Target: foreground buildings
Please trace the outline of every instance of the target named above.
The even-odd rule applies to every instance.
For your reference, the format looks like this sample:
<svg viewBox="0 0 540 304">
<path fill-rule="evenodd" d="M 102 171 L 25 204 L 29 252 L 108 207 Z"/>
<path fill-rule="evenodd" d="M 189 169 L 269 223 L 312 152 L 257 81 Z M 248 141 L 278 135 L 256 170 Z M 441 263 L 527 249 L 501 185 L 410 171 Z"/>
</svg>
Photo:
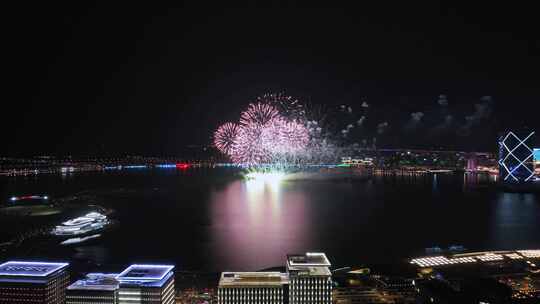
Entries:
<svg viewBox="0 0 540 304">
<path fill-rule="evenodd" d="M 158 304 L 173 304 L 175 299 L 174 266 L 170 265 L 131 265 L 116 277 L 119 282 L 119 304 L 145 303 Z"/>
<path fill-rule="evenodd" d="M 289 293 L 289 303 L 332 303 L 331 293 L 332 287 L 331 273 L 329 269 L 331 265 L 329 261 L 324 253 L 307 253 L 304 255 L 289 255 L 287 258 L 287 271 L 290 280 Z"/>
<path fill-rule="evenodd" d="M 218 295 L 219 299 L 219 303 L 227 304 L 238 303 L 260 303 L 277 304 L 284 303 L 284 294 L 286 294 L 286 287 L 288 283 L 288 275 L 278 272 L 223 272 L 220 277 Z"/>
<path fill-rule="evenodd" d="M 218 288 L 218 303 L 222 304 L 237 303 L 249 304 L 254 303 L 265 303 L 274 304 L 289 303 L 293 304 L 298 303 L 328 304 L 332 303 L 332 284 L 331 273 L 329 269 L 331 265 L 328 259 L 324 253 L 307 253 L 304 255 L 291 255 L 287 256 L 286 268 L 287 273 L 271 272 L 225 272 L 221 274 Z"/>
<path fill-rule="evenodd" d="M 88 303 L 113 304 L 132 303 L 165 304 L 170 304 L 174 303 L 175 286 L 174 281 L 174 266 L 168 265 L 139 265 L 135 264 L 130 266 L 119 274 L 88 274 L 86 278 L 78 281 L 68 287 L 67 294 L 67 304 L 84 304 Z"/>
<path fill-rule="evenodd" d="M 0 303 L 21 304 L 33 303 L 40 304 L 63 304 L 65 300 L 65 294 L 66 288 L 69 284 L 69 274 L 67 270 L 69 264 L 63 263 L 29 262 L 10 261 L 0 265 Z"/>
<path fill-rule="evenodd" d="M 90 304 L 94 303 L 107 304 L 114 304 L 118 303 L 118 295 L 119 283 L 116 278 L 117 274 L 112 274 L 90 273 L 83 279 L 77 281 L 68 287 L 66 293 L 66 304 Z"/>
</svg>

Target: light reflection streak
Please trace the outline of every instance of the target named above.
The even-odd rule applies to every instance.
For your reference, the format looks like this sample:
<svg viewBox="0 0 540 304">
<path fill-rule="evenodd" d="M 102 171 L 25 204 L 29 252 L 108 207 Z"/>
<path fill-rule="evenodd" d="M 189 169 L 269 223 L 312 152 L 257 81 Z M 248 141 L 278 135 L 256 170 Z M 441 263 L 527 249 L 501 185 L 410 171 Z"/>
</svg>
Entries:
<svg viewBox="0 0 540 304">
<path fill-rule="evenodd" d="M 301 192 L 286 190 L 286 175 L 281 178 L 271 178 L 251 179 L 233 182 L 224 189 L 212 193 L 212 217 L 214 221 L 212 229 L 212 238 L 214 239 L 219 260 L 225 260 L 231 268 L 242 270 L 255 270 L 280 265 L 285 255 L 292 252 L 301 252 L 309 248 L 311 241 L 311 227 L 309 219 L 310 210 L 306 195 Z"/>
</svg>

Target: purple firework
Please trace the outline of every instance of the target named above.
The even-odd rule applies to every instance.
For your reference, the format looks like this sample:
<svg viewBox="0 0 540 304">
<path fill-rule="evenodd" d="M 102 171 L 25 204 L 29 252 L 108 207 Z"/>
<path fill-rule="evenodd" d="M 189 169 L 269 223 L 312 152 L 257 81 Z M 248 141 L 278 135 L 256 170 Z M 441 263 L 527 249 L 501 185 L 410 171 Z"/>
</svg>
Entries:
<svg viewBox="0 0 540 304">
<path fill-rule="evenodd" d="M 252 164 L 268 163 L 282 160 L 282 156 L 295 154 L 300 152 L 307 147 L 310 139 L 308 128 L 299 121 L 290 118 L 287 113 L 281 114 L 274 105 L 276 100 L 270 100 L 266 103 L 259 98 L 259 102 L 250 104 L 246 110 L 241 113 L 240 123 L 238 125 L 231 123 L 226 124 L 222 126 L 215 132 L 214 139 L 215 146 L 223 153 L 228 155 L 235 163 Z"/>
<path fill-rule="evenodd" d="M 218 148 L 220 152 L 226 154 L 230 154 L 233 147 L 234 142 L 236 139 L 238 132 L 238 125 L 234 123 L 229 122 L 222 125 L 215 131 L 214 136 L 214 146 Z"/>
<path fill-rule="evenodd" d="M 252 103 L 248 105 L 248 109 L 241 113 L 240 124 L 243 126 L 253 124 L 263 125 L 267 123 L 271 120 L 279 116 L 280 116 L 278 110 L 274 107 L 268 104 L 260 103 Z"/>
</svg>

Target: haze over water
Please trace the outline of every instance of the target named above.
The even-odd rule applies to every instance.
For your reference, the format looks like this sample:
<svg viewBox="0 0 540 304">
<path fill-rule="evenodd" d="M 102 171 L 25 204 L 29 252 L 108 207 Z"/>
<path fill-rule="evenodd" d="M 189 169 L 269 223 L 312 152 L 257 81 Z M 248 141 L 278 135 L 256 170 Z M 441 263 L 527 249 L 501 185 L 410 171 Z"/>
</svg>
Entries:
<svg viewBox="0 0 540 304">
<path fill-rule="evenodd" d="M 234 169 L 194 169 L 179 171 L 173 169 L 76 174 L 70 176 L 46 175 L 30 178 L 4 179 L 1 194 L 4 198 L 14 195 L 46 193 L 56 198 L 83 192 L 94 196 L 99 203 L 116 210 L 112 217 L 120 222 L 116 228 L 103 234 L 101 238 L 69 247 L 51 243 L 33 250 L 29 255 L 52 259 L 56 258 L 94 262 L 102 264 L 125 264 L 133 262 L 173 262 L 181 269 L 218 271 L 227 270 L 254 270 L 283 265 L 285 254 L 309 251 L 325 251 L 335 266 L 396 262 L 423 253 L 425 247 L 462 245 L 471 250 L 495 250 L 540 248 L 540 223 L 537 219 L 540 212 L 540 197 L 536 194 L 504 193 L 487 180 L 466 179 L 463 175 L 443 175 L 412 177 L 375 177 L 369 180 L 361 179 L 296 179 L 274 182 L 244 181 Z"/>
</svg>

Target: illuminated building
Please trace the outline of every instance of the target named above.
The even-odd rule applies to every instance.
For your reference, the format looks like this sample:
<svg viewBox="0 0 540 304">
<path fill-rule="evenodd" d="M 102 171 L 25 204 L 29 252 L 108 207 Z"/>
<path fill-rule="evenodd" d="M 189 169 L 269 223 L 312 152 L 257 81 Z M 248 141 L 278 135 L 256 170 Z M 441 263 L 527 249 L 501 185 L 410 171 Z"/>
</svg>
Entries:
<svg viewBox="0 0 540 304">
<path fill-rule="evenodd" d="M 218 304 L 225 304 L 242 303 L 279 304 L 284 303 L 284 296 L 286 296 L 286 287 L 288 283 L 288 275 L 277 272 L 223 272 L 221 276 L 218 289 Z"/>
<path fill-rule="evenodd" d="M 169 265 L 139 265 L 135 264 L 130 266 L 118 275 L 116 278 L 119 282 L 118 303 L 121 304 L 145 303 L 152 304 L 173 304 L 175 300 L 175 290 L 173 266 Z"/>
<path fill-rule="evenodd" d="M 533 151 L 533 155 L 535 167 L 536 180 L 539 181 L 540 181 L 540 148 L 535 148 Z"/>
<path fill-rule="evenodd" d="M 65 263 L 27 262 L 10 261 L 0 265 L 0 303 L 21 304 L 25 303 L 48 304 L 61 304 L 65 303 L 65 292 L 69 282 L 69 275 L 67 268 L 69 264 Z"/>
<path fill-rule="evenodd" d="M 448 257 L 446 256 L 431 256 L 411 259 L 410 263 L 418 266 L 422 268 L 435 267 L 445 267 L 454 265 L 471 264 L 477 264 L 493 262 L 498 262 L 510 260 L 519 260 L 540 259 L 540 250 L 520 250 L 518 251 L 483 252 L 456 254 Z"/>
<path fill-rule="evenodd" d="M 119 283 L 116 278 L 117 274 L 108 274 L 92 273 L 87 275 L 86 278 L 75 282 L 67 288 L 66 295 L 66 304 L 90 304 L 94 303 L 107 304 L 118 304 L 118 297 Z"/>
<path fill-rule="evenodd" d="M 501 181 L 517 183 L 532 181 L 534 176 L 533 151 L 534 138 L 535 132 L 522 132 L 516 133 L 509 131 L 502 135 L 499 140 L 499 174 Z"/>
<path fill-rule="evenodd" d="M 332 303 L 332 286 L 331 273 L 329 269 L 331 265 L 329 261 L 324 253 L 307 253 L 304 255 L 287 255 L 287 271 L 289 275 L 289 303 L 293 304 L 300 303 Z"/>
</svg>

